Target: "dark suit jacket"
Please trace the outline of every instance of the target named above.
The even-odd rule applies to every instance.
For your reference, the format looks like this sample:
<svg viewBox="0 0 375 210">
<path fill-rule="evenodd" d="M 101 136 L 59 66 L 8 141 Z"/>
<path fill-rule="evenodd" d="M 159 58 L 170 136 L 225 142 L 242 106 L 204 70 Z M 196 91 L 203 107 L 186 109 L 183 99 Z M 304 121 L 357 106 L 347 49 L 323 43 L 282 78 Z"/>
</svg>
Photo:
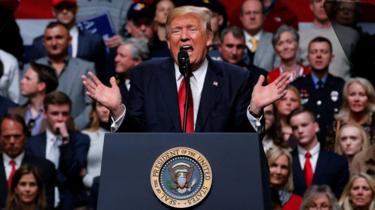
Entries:
<svg viewBox="0 0 375 210">
<path fill-rule="evenodd" d="M 8 112 L 8 108 L 9 109 L 17 106 L 17 104 L 16 104 L 9 99 L 2 96 L 0 96 L 0 119 Z"/>
<path fill-rule="evenodd" d="M 22 159 L 22 164 L 28 164 L 33 165 L 37 167 L 40 173 L 44 186 L 45 186 L 47 199 L 49 206 L 53 207 L 54 201 L 54 188 L 56 184 L 56 172 L 54 164 L 48 160 L 44 158 L 41 158 L 26 154 L 25 155 L 23 161 Z M 5 169 L 3 164 L 3 160 L 2 153 L 0 153 L 0 209 L 4 208 L 6 204 L 6 200 L 8 192 L 7 177 L 6 179 Z"/>
<path fill-rule="evenodd" d="M 70 132 L 69 143 L 60 146 L 60 154 L 59 167 L 57 170 L 57 182 L 59 189 L 60 193 L 64 195 L 63 199 L 61 201 L 64 209 L 74 208 L 79 199 L 83 199 L 84 187 L 82 182 L 82 178 L 80 175 L 81 169 L 86 167 L 87 161 L 87 157 L 90 141 L 88 136 L 79 132 Z M 26 144 L 26 148 L 29 153 L 36 156 L 46 158 L 46 132 L 41 133 L 41 134 L 31 137 Z M 64 200 L 65 197 L 69 200 Z"/>
<path fill-rule="evenodd" d="M 348 164 L 347 160 L 343 157 L 334 153 L 320 150 L 318 159 L 317 163 L 313 177 L 313 181 L 312 181 L 314 185 L 320 185 L 325 184 L 329 186 L 338 199 L 348 181 L 349 177 L 349 173 Z M 303 169 L 302 169 L 299 161 L 297 148 L 292 152 L 293 160 L 293 170 L 294 192 L 297 194 L 302 196 L 306 190 L 306 184 Z"/>
<path fill-rule="evenodd" d="M 181 132 L 181 126 L 179 113 L 177 89 L 174 66 L 174 61 L 170 58 L 163 58 L 159 59 L 153 59 L 139 65 L 132 70 L 130 94 L 130 99 L 128 103 L 126 116 L 119 130 L 124 131 L 174 132 Z M 249 72 L 231 64 L 215 61 L 209 59 L 207 73 L 205 79 L 198 111 L 195 130 L 197 132 L 239 132 L 254 131 L 246 116 L 247 106 L 249 105 L 252 88 Z"/>
<path fill-rule="evenodd" d="M 95 68 L 98 76 L 102 81 L 106 81 L 109 77 L 106 71 L 106 49 L 103 41 L 101 37 L 95 34 L 90 33 L 85 31 L 79 30 L 78 41 L 77 57 L 95 63 Z M 43 44 L 43 34 L 42 36 L 36 37 L 33 41 L 32 46 L 30 50 L 30 60 L 32 61 L 47 56 L 47 52 Z"/>
</svg>

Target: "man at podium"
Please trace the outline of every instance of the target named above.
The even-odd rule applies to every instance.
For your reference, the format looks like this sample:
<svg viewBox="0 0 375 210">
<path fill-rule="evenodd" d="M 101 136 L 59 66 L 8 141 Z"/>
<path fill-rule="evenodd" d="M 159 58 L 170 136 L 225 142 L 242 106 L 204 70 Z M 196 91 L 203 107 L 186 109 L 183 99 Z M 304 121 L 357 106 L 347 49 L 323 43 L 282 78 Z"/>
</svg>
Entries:
<svg viewBox="0 0 375 210">
<path fill-rule="evenodd" d="M 111 131 L 175 132 L 247 132 L 256 131 L 260 126 L 260 120 L 263 107 L 282 97 L 285 93 L 285 89 L 288 83 L 288 78 L 284 75 L 280 77 L 269 85 L 263 86 L 264 77 L 262 75 L 256 84 L 251 84 L 251 73 L 233 65 L 212 60 L 207 57 L 208 47 L 211 43 L 213 36 L 210 24 L 211 12 L 205 8 L 189 6 L 182 6 L 174 9 L 167 18 L 167 41 L 171 54 L 170 58 L 153 59 L 137 66 L 132 73 L 129 103 L 125 106 L 122 102 L 119 88 L 114 78 L 110 79 L 110 87 L 103 85 L 94 74 L 83 75 L 82 78 L 88 95 L 105 106 L 111 111 L 112 120 Z M 179 54 L 187 53 L 189 62 L 186 69 Z M 190 102 L 185 105 L 187 96 Z M 186 94 L 188 88 L 192 89 Z M 189 107 L 186 112 L 184 107 Z"/>
</svg>

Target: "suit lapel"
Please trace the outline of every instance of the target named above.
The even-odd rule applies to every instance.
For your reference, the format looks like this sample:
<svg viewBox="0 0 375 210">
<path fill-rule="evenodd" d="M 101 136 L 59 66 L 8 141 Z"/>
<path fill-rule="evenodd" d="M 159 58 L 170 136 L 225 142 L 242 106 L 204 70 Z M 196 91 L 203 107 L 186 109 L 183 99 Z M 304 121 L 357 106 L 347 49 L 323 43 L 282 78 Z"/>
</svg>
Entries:
<svg viewBox="0 0 375 210">
<path fill-rule="evenodd" d="M 203 89 L 201 94 L 201 98 L 197 116 L 195 131 L 198 132 L 202 132 L 205 124 L 206 124 L 208 117 L 213 110 L 215 105 L 217 105 L 217 101 L 221 95 L 221 88 L 223 84 L 223 78 L 220 66 L 216 66 L 209 58 L 209 62 L 207 72 L 205 78 Z"/>
<path fill-rule="evenodd" d="M 327 157 L 323 151 L 319 151 L 319 154 L 315 170 L 313 177 L 313 183 L 320 183 L 318 182 L 317 182 L 320 177 L 321 171 L 325 170 L 326 166 L 326 165 L 324 164 L 328 162 Z"/>
<path fill-rule="evenodd" d="M 8 187 L 6 175 L 5 170 L 5 166 L 4 168 L 2 153 L 0 153 L 0 185 L 0 204 L 2 203 L 2 199 L 4 201 L 6 200 L 6 196 L 8 192 Z"/>
<path fill-rule="evenodd" d="M 300 186 L 302 189 L 306 189 L 306 183 L 304 173 L 300 163 L 297 149 L 296 148 L 293 152 L 293 166 L 294 170 L 293 171 L 295 179 L 295 183 L 299 183 L 302 185 Z"/>
<path fill-rule="evenodd" d="M 161 70 L 159 74 L 159 79 L 158 77 L 159 85 L 157 86 L 161 87 L 162 100 L 164 103 L 166 107 L 167 112 L 176 129 L 176 131 L 181 131 L 181 126 L 179 113 L 178 102 L 177 88 L 175 74 L 174 63 L 172 59 L 169 59 L 168 61 L 162 64 Z"/>
</svg>

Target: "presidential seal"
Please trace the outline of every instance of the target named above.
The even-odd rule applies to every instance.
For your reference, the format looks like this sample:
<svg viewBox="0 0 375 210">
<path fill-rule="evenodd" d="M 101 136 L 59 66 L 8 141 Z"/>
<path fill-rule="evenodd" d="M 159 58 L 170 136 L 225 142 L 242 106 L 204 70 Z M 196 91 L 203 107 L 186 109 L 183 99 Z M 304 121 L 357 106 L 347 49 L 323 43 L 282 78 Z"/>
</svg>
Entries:
<svg viewBox="0 0 375 210">
<path fill-rule="evenodd" d="M 187 147 L 177 147 L 168 150 L 159 156 L 154 163 L 151 170 L 150 178 L 152 189 L 159 200 L 170 207 L 179 208 L 185 208 L 193 206 L 201 202 L 206 197 L 210 190 L 212 183 L 212 173 L 210 165 L 206 158 L 202 154 L 195 150 Z"/>
</svg>

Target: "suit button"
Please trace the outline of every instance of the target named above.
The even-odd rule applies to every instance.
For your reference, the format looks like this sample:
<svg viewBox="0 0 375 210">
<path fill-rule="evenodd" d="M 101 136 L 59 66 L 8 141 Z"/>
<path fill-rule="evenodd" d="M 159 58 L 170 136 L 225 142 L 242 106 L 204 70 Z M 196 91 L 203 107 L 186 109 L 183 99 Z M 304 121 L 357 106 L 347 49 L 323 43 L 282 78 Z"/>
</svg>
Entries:
<svg viewBox="0 0 375 210">
<path fill-rule="evenodd" d="M 319 100 L 316 102 L 317 106 L 319 106 L 323 103 L 321 102 L 323 101 Z"/>
</svg>

